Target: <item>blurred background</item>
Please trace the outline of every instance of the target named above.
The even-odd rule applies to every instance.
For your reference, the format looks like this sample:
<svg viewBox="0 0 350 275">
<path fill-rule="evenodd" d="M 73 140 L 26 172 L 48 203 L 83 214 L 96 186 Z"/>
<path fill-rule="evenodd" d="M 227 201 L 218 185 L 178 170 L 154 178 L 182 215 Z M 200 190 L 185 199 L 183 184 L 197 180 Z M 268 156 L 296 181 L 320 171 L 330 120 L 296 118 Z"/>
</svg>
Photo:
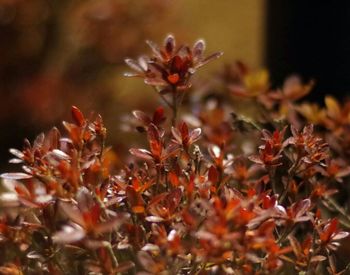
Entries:
<svg viewBox="0 0 350 275">
<path fill-rule="evenodd" d="M 208 46 L 208 53 L 219 50 L 224 51 L 223 58 L 207 67 L 200 75 L 212 74 L 225 63 L 242 60 L 254 69 L 267 68 L 271 71 L 271 83 L 277 87 L 288 74 L 299 72 L 306 78 L 316 78 L 317 84 L 313 99 L 317 101 L 322 93 L 345 94 L 350 86 L 349 65 L 350 40 L 346 32 L 350 24 L 349 4 L 340 0 L 336 6 L 329 1 L 236 0 L 232 1 L 173 0 L 0 0 L 0 128 L 0 169 L 7 169 L 8 147 L 21 148 L 24 136 L 31 140 L 42 131 L 46 131 L 54 125 L 61 127 L 61 120 L 70 118 L 70 106 L 75 105 L 88 113 L 93 110 L 102 114 L 109 130 L 109 142 L 118 151 L 123 146 L 119 143 L 125 136 L 120 130 L 122 115 L 136 108 L 151 109 L 158 104 L 150 88 L 145 86 L 140 80 L 126 79 L 122 76 L 127 69 L 123 61 L 125 57 L 135 57 L 150 50 L 144 42 L 147 38 L 161 43 L 167 33 L 174 33 L 178 40 L 191 42 L 204 37 Z"/>
</svg>

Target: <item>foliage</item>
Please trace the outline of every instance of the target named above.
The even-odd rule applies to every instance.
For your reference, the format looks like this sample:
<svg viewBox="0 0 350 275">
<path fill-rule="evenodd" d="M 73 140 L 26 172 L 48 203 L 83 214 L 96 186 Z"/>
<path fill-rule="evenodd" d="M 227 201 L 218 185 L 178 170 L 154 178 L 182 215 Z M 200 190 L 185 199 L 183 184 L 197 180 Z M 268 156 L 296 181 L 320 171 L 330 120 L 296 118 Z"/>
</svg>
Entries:
<svg viewBox="0 0 350 275">
<path fill-rule="evenodd" d="M 289 77 L 281 89 L 270 89 L 267 71 L 253 73 L 241 61 L 229 65 L 208 84 L 200 87 L 190 84 L 197 69 L 221 55 L 216 53 L 204 58 L 205 42 L 198 40 L 193 47 L 176 45 L 174 36 L 167 36 L 163 48 L 149 41 L 153 55 L 140 57 L 137 61 L 126 58 L 126 63 L 137 72 L 127 75 L 140 77 L 158 93 L 168 110 L 159 106 L 151 116 L 139 110 L 133 112 L 134 119 L 128 121 L 148 142 L 147 148 L 131 148 L 124 169 L 115 173 L 113 166 L 114 155 L 110 148 L 105 146 L 106 130 L 100 115 L 87 117 L 76 107 L 72 107 L 73 123 L 64 122 L 65 138 L 56 127 L 46 134 L 39 135 L 32 144 L 26 140 L 22 150 L 10 149 L 15 158 L 10 162 L 22 164 L 23 172 L 1 174 L 5 190 L 1 195 L 0 245 L 1 273 L 6 274 L 279 274 L 345 274 L 350 269 L 340 261 L 337 252 L 350 227 L 350 218 L 344 202 L 349 174 L 350 122 L 350 103 L 339 104 L 333 97 L 326 97 L 325 108 L 298 101 L 310 92 L 314 82 L 304 83 L 296 76 Z M 251 108 L 251 117 L 241 114 L 232 107 L 238 100 Z"/>
</svg>

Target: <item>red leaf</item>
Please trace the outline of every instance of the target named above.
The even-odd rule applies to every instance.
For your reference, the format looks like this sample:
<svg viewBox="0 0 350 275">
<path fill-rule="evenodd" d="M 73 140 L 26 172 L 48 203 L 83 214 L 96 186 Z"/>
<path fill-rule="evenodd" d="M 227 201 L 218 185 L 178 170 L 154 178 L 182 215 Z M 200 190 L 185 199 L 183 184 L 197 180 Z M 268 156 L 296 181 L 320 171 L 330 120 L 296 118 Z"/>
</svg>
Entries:
<svg viewBox="0 0 350 275">
<path fill-rule="evenodd" d="M 208 180 L 214 184 L 216 184 L 217 183 L 219 179 L 219 175 L 217 169 L 213 166 L 212 165 L 209 169 L 208 174 Z"/>
<path fill-rule="evenodd" d="M 154 124 L 158 125 L 165 121 L 166 117 L 165 119 L 164 112 L 164 108 L 162 107 L 158 107 L 154 113 L 153 115 L 153 119 L 152 119 Z"/>
<path fill-rule="evenodd" d="M 148 128 L 148 138 L 152 155 L 155 158 L 160 159 L 162 152 L 162 145 L 160 139 L 160 134 L 158 128 L 152 123 L 151 123 Z"/>
<path fill-rule="evenodd" d="M 72 116 L 74 120 L 78 126 L 83 126 L 84 122 L 85 124 L 85 119 L 82 113 L 76 106 L 72 106 L 71 109 Z"/>
<path fill-rule="evenodd" d="M 172 171 L 170 171 L 168 175 L 170 183 L 175 187 L 178 187 L 180 183 L 179 180 L 178 176 Z"/>
<path fill-rule="evenodd" d="M 184 122 L 183 122 L 180 127 L 182 139 L 185 143 L 187 143 L 189 136 L 189 130 L 187 124 Z"/>
</svg>

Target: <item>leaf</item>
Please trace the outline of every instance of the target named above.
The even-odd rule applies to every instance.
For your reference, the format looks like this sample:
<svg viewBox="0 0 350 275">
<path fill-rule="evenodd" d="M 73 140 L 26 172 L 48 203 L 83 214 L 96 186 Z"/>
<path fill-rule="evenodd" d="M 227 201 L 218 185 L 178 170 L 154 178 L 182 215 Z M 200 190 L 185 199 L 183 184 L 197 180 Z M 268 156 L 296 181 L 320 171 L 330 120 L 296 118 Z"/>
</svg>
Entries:
<svg viewBox="0 0 350 275">
<path fill-rule="evenodd" d="M 179 179 L 175 172 L 171 171 L 168 174 L 169 180 L 171 184 L 175 187 L 178 187 L 180 183 Z"/>
<path fill-rule="evenodd" d="M 53 127 L 48 134 L 48 139 L 50 148 L 49 149 L 57 148 L 59 147 L 60 139 L 60 134 L 59 130 L 55 127 Z"/>
<path fill-rule="evenodd" d="M 77 192 L 76 197 L 78 204 L 79 209 L 84 212 L 86 212 L 90 211 L 95 204 L 93 197 L 91 193 L 87 188 L 83 186 L 82 188 L 81 186 Z"/>
<path fill-rule="evenodd" d="M 221 155 L 221 150 L 219 146 L 211 144 L 210 146 L 209 144 L 208 151 L 210 155 L 213 159 L 219 159 Z"/>
<path fill-rule="evenodd" d="M 127 199 L 134 213 L 143 213 L 145 210 L 144 206 L 144 202 L 141 195 L 135 191 L 133 187 L 129 186 L 127 186 L 126 191 Z"/>
<path fill-rule="evenodd" d="M 107 232 L 110 232 L 117 229 L 123 224 L 127 221 L 126 220 L 131 216 L 129 214 L 125 213 L 118 213 L 118 215 L 107 221 L 96 225 L 94 228 L 94 233 L 95 231 L 98 235 L 99 234 Z"/>
<path fill-rule="evenodd" d="M 332 238 L 332 240 L 339 240 L 345 238 L 349 236 L 349 232 L 347 232 L 341 231 L 343 232 L 339 232 L 335 234 Z"/>
<path fill-rule="evenodd" d="M 182 196 L 182 192 L 180 188 L 176 188 L 176 189 L 171 192 L 171 193 L 167 195 L 166 200 L 169 210 L 169 211 L 172 215 L 175 211 L 177 207 L 179 207 Z"/>
<path fill-rule="evenodd" d="M 178 144 L 171 143 L 170 146 L 169 144 L 165 150 L 164 154 L 163 154 L 161 159 L 164 160 L 176 155 L 179 152 L 180 148 Z"/>
<path fill-rule="evenodd" d="M 9 163 L 13 164 L 17 164 L 25 162 L 21 159 L 15 158 L 13 158 L 9 160 Z"/>
<path fill-rule="evenodd" d="M 292 206 L 293 210 L 295 213 L 295 217 L 298 218 L 302 216 L 308 211 L 311 206 L 311 202 L 310 199 L 305 199 L 296 203 Z"/>
<path fill-rule="evenodd" d="M 200 39 L 196 41 L 194 45 L 192 50 L 193 54 L 193 58 L 198 60 L 199 59 L 201 58 L 204 52 L 206 45 L 205 46 L 205 41 L 202 39 Z"/>
<path fill-rule="evenodd" d="M 73 243 L 81 240 L 85 237 L 85 233 L 82 229 L 71 226 L 63 226 L 62 230 L 54 234 L 52 238 L 54 242 L 58 243 L 62 243 L 64 244 L 69 243 Z"/>
<path fill-rule="evenodd" d="M 155 245 L 151 243 L 148 243 L 142 247 L 141 250 L 144 251 L 159 252 L 160 250 L 159 246 Z"/>
<path fill-rule="evenodd" d="M 124 60 L 127 65 L 132 69 L 140 73 L 143 73 L 144 71 L 144 70 L 138 62 L 132 59 L 128 58 L 127 58 Z"/>
<path fill-rule="evenodd" d="M 163 59 L 163 57 L 161 53 L 160 49 L 158 45 L 152 41 L 148 40 L 146 40 L 146 42 L 153 52 L 153 53 L 155 56 L 157 58 L 161 60 Z"/>
<path fill-rule="evenodd" d="M 343 178 L 341 177 L 345 177 L 349 175 L 350 175 L 350 166 L 348 167 L 347 167 L 343 169 L 341 169 L 337 174 L 336 172 L 336 177 Z"/>
<path fill-rule="evenodd" d="M 167 86 L 168 84 L 167 82 L 160 78 L 145 78 L 144 80 L 145 84 L 153 86 Z"/>
<path fill-rule="evenodd" d="M 9 148 L 9 152 L 16 157 L 20 159 L 23 159 L 24 155 L 22 151 L 21 153 L 21 151 L 17 149 L 11 148 L 10 150 Z"/>
<path fill-rule="evenodd" d="M 327 108 L 327 113 L 330 118 L 335 119 L 339 119 L 341 115 L 341 110 L 339 104 L 335 98 L 330 96 L 326 96 L 325 99 L 325 104 Z"/>
<path fill-rule="evenodd" d="M 137 214 L 141 214 L 145 212 L 145 207 L 141 205 L 136 205 L 138 206 L 133 206 L 132 209 L 133 213 Z"/>
<path fill-rule="evenodd" d="M 18 195 L 16 193 L 12 192 L 2 192 L 0 196 L 0 203 L 1 207 L 15 207 L 19 206 Z"/>
<path fill-rule="evenodd" d="M 1 178 L 12 180 L 18 180 L 29 179 L 33 177 L 34 176 L 23 173 L 19 172 L 15 172 L 13 173 L 4 173 L 0 175 Z"/>
<path fill-rule="evenodd" d="M 164 115 L 164 108 L 162 107 L 158 107 L 154 113 L 153 116 L 152 120 L 154 124 L 158 125 L 165 121 L 166 119 Z"/>
<path fill-rule="evenodd" d="M 173 127 L 171 128 L 171 132 L 176 141 L 180 144 L 182 144 L 182 139 L 181 134 L 177 128 Z"/>
<path fill-rule="evenodd" d="M 219 179 L 219 175 L 217 169 L 213 166 L 212 165 L 209 169 L 208 174 L 208 180 L 214 184 L 216 184 L 217 183 Z"/>
<path fill-rule="evenodd" d="M 195 66 L 195 68 L 199 68 L 212 61 L 216 59 L 217 59 L 223 55 L 223 52 L 219 52 L 212 54 L 209 56 L 205 58 Z"/>
<path fill-rule="evenodd" d="M 176 44 L 175 39 L 173 35 L 169 34 L 165 39 L 164 43 L 165 47 L 165 49 L 168 55 L 172 54 L 175 48 Z"/>
<path fill-rule="evenodd" d="M 126 72 L 122 74 L 124 75 L 122 76 L 129 77 L 139 77 L 140 75 L 138 73 Z"/>
<path fill-rule="evenodd" d="M 128 261 L 120 263 L 117 267 L 113 269 L 114 273 L 113 271 L 114 274 L 120 273 L 123 273 L 131 269 L 135 268 L 135 263 L 131 261 Z"/>
<path fill-rule="evenodd" d="M 81 127 L 82 126 L 84 125 L 85 121 L 84 115 L 82 113 L 76 106 L 72 106 L 71 109 L 71 113 L 73 118 L 77 125 Z"/>
<path fill-rule="evenodd" d="M 27 253 L 26 257 L 30 259 L 34 259 L 38 261 L 38 260 L 40 261 L 44 261 L 45 259 L 39 252 L 35 251 L 30 251 L 32 252 Z"/>
<path fill-rule="evenodd" d="M 182 141 L 183 139 L 186 143 L 189 137 L 189 130 L 187 124 L 184 122 L 182 122 L 180 126 L 180 128 L 182 139 Z"/>
<path fill-rule="evenodd" d="M 160 138 L 160 133 L 157 127 L 152 123 L 151 123 L 148 128 L 147 135 L 148 133 L 148 140 L 150 145 L 150 149 L 153 157 L 156 158 L 160 159 L 160 158 L 162 154 L 162 146 Z"/>
<path fill-rule="evenodd" d="M 327 259 L 325 256 L 319 255 L 315 255 L 317 256 L 313 256 L 310 261 L 313 262 L 319 262 L 323 261 Z"/>
<path fill-rule="evenodd" d="M 72 158 L 64 152 L 58 149 L 53 149 L 55 150 L 52 150 L 51 154 L 57 157 L 62 160 L 69 160 Z"/>
<path fill-rule="evenodd" d="M 130 148 L 132 149 L 129 149 L 129 152 L 133 155 L 139 158 L 141 158 L 147 160 L 153 160 L 152 153 L 145 149 Z"/>
<path fill-rule="evenodd" d="M 42 133 L 38 135 L 35 139 L 33 145 L 33 149 L 35 149 L 33 150 L 38 149 L 42 147 L 44 143 L 45 137 L 44 133 Z"/>
<path fill-rule="evenodd" d="M 253 156 L 249 156 L 248 159 L 253 162 L 257 164 L 261 164 L 261 165 L 265 163 L 261 160 L 260 156 L 256 155 L 251 155 Z"/>
<path fill-rule="evenodd" d="M 143 251 L 139 251 L 137 254 L 137 258 L 140 263 L 143 267 L 144 269 L 152 273 L 157 272 L 156 263 L 153 259 L 147 252 Z"/>
<path fill-rule="evenodd" d="M 164 219 L 158 216 L 147 216 L 145 219 L 149 222 L 156 222 L 154 223 L 163 222 L 164 220 Z"/>
<path fill-rule="evenodd" d="M 60 202 L 60 207 L 64 213 L 69 219 L 75 223 L 79 224 L 80 226 L 85 227 L 86 224 L 84 219 L 82 215 L 78 209 L 70 204 L 66 202 Z"/>
<path fill-rule="evenodd" d="M 132 113 L 135 118 L 145 125 L 147 125 L 151 123 L 151 119 L 143 112 L 138 110 L 134 110 Z"/>
<path fill-rule="evenodd" d="M 195 142 L 200 138 L 201 132 L 201 128 L 197 128 L 193 130 L 193 132 L 192 130 L 190 134 L 188 143 L 191 144 Z"/>
<path fill-rule="evenodd" d="M 300 244 L 296 238 L 292 235 L 290 235 L 289 234 L 288 239 L 290 243 L 294 253 L 298 258 L 302 256 L 302 249 Z"/>
</svg>

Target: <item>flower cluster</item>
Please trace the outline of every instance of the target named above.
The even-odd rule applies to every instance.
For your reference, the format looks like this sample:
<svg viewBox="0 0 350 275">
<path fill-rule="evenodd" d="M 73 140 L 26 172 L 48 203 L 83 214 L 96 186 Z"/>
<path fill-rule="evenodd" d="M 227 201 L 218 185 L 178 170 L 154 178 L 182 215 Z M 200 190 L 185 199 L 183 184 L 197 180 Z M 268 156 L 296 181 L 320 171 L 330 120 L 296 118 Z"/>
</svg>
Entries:
<svg viewBox="0 0 350 275">
<path fill-rule="evenodd" d="M 200 100 L 189 100 L 182 104 L 183 112 L 179 115 L 175 109 L 181 104 L 178 96 L 189 89 L 190 81 L 195 70 L 221 54 L 203 58 L 204 43 L 201 39 L 191 48 L 186 46 L 176 47 L 174 36 L 167 36 L 163 50 L 149 41 L 154 57 L 141 57 L 138 62 L 129 59 L 125 60 L 147 84 L 154 86 L 170 109 L 170 114 L 162 107 L 157 108 L 151 115 L 139 110 L 133 111 L 134 120 L 129 122 L 134 134 L 142 136 L 147 142 L 142 146 L 132 146 L 127 162 L 117 172 L 114 166 L 116 156 L 110 148 L 105 146 L 106 129 L 100 116 L 84 116 L 76 106 L 72 108 L 73 123 L 64 122 L 65 136 L 56 127 L 46 135 L 40 134 L 31 145 L 27 140 L 22 150 L 10 149 L 15 158 L 10 162 L 21 164 L 24 172 L 2 173 L 4 191 L 0 192 L 0 273 L 11 274 L 183 274 L 348 274 L 350 267 L 343 264 L 350 259 L 339 257 L 339 251 L 349 234 L 350 216 L 346 210 L 347 188 L 350 173 L 348 153 L 350 148 L 348 110 L 348 103 L 343 106 L 330 97 L 326 99 L 326 109 L 318 119 L 308 120 L 305 103 L 299 103 L 299 99 L 308 93 L 314 83 L 303 84 L 297 77 L 289 78 L 281 89 L 270 90 L 266 71 L 251 76 L 249 69 L 240 62 L 226 67 L 212 88 L 203 92 Z M 239 113 L 232 107 L 237 97 L 242 97 L 252 108 L 253 115 Z M 166 97 L 168 90 L 175 100 L 170 102 Z M 221 93 L 213 94 L 220 87 L 225 87 Z"/>
</svg>

